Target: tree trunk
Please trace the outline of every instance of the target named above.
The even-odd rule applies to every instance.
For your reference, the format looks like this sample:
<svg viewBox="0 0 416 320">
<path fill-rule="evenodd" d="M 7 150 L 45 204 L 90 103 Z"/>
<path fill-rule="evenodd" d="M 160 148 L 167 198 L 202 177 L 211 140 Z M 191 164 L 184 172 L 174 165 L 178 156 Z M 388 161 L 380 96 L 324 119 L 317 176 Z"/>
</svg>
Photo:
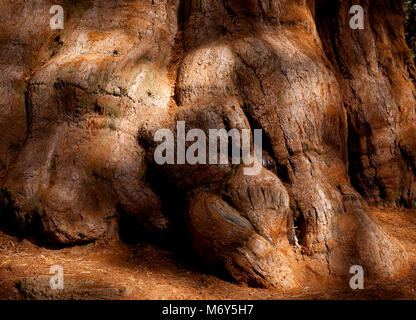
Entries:
<svg viewBox="0 0 416 320">
<path fill-rule="evenodd" d="M 405 39 L 402 4 L 395 0 L 267 0 L 167 0 L 6 1 L 2 0 L 0 82 L 2 97 L 0 119 L 3 129 L 0 134 L 1 219 L 27 233 L 39 230 L 50 241 L 66 244 L 82 243 L 112 235 L 112 221 L 129 224 L 128 232 L 156 234 L 183 225 L 188 230 L 194 249 L 210 266 L 224 268 L 235 280 L 256 286 L 294 288 L 311 282 L 348 275 L 351 265 L 361 265 L 372 277 L 390 277 L 407 270 L 407 257 L 402 247 L 387 237 L 368 216 L 369 205 L 416 208 L 416 114 L 415 66 Z M 187 131 L 196 127 L 209 134 L 209 129 L 263 129 L 262 170 L 257 176 L 244 175 L 245 165 L 157 165 L 154 160 L 156 130 L 166 127 L 175 133 L 179 121 L 185 121 Z M 62 5 L 65 13 L 64 30 L 51 30 L 49 8 L 55 4 Z M 350 28 L 350 9 L 354 3 L 364 8 L 364 30 Z"/>
</svg>

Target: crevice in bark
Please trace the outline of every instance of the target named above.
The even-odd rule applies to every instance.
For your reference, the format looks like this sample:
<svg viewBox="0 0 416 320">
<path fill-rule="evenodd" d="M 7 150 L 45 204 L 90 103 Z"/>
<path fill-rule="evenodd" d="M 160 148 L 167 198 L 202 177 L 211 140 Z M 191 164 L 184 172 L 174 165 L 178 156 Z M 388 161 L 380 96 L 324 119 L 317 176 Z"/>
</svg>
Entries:
<svg viewBox="0 0 416 320">
<path fill-rule="evenodd" d="M 184 34 L 186 21 L 190 13 L 190 3 L 185 0 L 181 0 L 179 5 L 178 12 L 178 16 L 177 21 L 178 29 L 177 33 L 175 37 L 175 42 L 173 47 L 171 51 L 171 61 L 169 67 L 169 77 L 173 87 L 172 94 L 172 98 L 175 105 L 179 107 L 181 103 L 178 98 L 179 94 L 177 87 L 179 73 L 183 60 L 185 56 L 185 51 Z"/>
</svg>

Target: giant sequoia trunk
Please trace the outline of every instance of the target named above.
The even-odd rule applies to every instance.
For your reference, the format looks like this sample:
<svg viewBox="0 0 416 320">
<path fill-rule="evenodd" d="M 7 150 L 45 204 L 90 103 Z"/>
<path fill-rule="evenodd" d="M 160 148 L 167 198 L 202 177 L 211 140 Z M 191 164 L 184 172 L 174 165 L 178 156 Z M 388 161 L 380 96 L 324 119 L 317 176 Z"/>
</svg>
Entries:
<svg viewBox="0 0 416 320">
<path fill-rule="evenodd" d="M 351 265 L 361 265 L 373 277 L 390 277 L 407 270 L 407 256 L 401 246 L 389 239 L 367 215 L 369 205 L 416 207 L 416 109 L 415 68 L 405 40 L 402 4 L 395 0 L 232 0 L 151 0 L 7 1 L 1 0 L 1 73 L 0 146 L 1 220 L 25 233 L 38 231 L 50 241 L 66 244 L 78 244 L 111 235 L 113 223 L 126 218 L 130 225 L 129 232 L 160 233 L 171 226 L 186 225 L 195 251 L 212 267 L 224 267 L 235 280 L 259 286 L 296 287 L 311 281 L 346 275 Z M 263 166 L 259 175 L 244 176 L 244 165 L 158 165 L 154 163 L 155 131 L 161 128 L 175 129 L 182 119 L 188 129 L 255 129 L 263 129 Z M 51 31 L 49 8 L 55 4 L 63 5 L 65 12 L 65 28 L 59 31 Z M 361 3 L 365 13 L 365 30 L 350 29 L 350 6 Z"/>
</svg>

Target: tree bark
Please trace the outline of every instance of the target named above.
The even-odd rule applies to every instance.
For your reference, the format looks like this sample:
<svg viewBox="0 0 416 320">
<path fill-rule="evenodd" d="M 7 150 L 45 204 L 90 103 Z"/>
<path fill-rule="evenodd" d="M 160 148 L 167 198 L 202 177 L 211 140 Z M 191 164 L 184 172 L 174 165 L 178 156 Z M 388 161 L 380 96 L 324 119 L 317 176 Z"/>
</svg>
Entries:
<svg viewBox="0 0 416 320">
<path fill-rule="evenodd" d="M 1 33 L 0 87 L 2 95 L 0 145 L 1 219 L 11 221 L 24 231 L 39 230 L 51 241 L 66 244 L 87 242 L 110 235 L 111 221 L 131 223 L 130 233 L 162 233 L 178 223 L 186 225 L 195 251 L 211 266 L 224 268 L 235 280 L 256 286 L 291 288 L 349 274 L 350 265 L 361 265 L 372 277 L 392 277 L 407 270 L 407 256 L 402 247 L 387 237 L 368 216 L 369 205 L 416 208 L 415 66 L 405 39 L 402 4 L 394 0 L 319 0 L 239 0 L 67 1 L 2 1 Z M 244 165 L 158 165 L 154 163 L 155 133 L 160 128 L 176 129 L 178 121 L 185 121 L 187 131 L 196 127 L 208 133 L 209 129 L 263 129 L 263 168 L 258 176 L 244 176 Z M 55 32 L 49 28 L 49 7 L 61 4 L 65 11 L 65 28 Z M 350 6 L 358 3 L 364 8 L 365 30 L 350 29 Z"/>
</svg>

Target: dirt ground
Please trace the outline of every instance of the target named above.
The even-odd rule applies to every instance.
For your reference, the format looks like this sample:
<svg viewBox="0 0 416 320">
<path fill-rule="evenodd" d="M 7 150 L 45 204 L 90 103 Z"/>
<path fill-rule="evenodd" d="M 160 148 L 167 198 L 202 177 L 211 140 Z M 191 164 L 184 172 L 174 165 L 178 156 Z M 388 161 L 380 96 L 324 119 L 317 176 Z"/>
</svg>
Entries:
<svg viewBox="0 0 416 320">
<path fill-rule="evenodd" d="M 416 299 L 416 210 L 387 210 L 373 209 L 371 214 L 385 232 L 399 241 L 407 251 L 411 268 L 410 273 L 394 279 L 376 283 L 365 283 L 365 290 L 350 290 L 347 279 L 341 283 L 335 283 L 324 289 L 305 288 L 290 292 L 250 288 L 246 286 L 231 283 L 201 270 L 197 263 L 184 259 L 174 251 L 162 248 L 148 243 L 126 244 L 120 241 L 100 241 L 86 245 L 60 249 L 52 249 L 38 246 L 27 240 L 20 240 L 13 236 L 0 232 L 0 299 L 209 299 L 363 299 Z M 64 290 L 51 290 L 49 284 L 50 276 L 49 271 L 52 265 L 62 266 L 64 271 Z"/>
</svg>

